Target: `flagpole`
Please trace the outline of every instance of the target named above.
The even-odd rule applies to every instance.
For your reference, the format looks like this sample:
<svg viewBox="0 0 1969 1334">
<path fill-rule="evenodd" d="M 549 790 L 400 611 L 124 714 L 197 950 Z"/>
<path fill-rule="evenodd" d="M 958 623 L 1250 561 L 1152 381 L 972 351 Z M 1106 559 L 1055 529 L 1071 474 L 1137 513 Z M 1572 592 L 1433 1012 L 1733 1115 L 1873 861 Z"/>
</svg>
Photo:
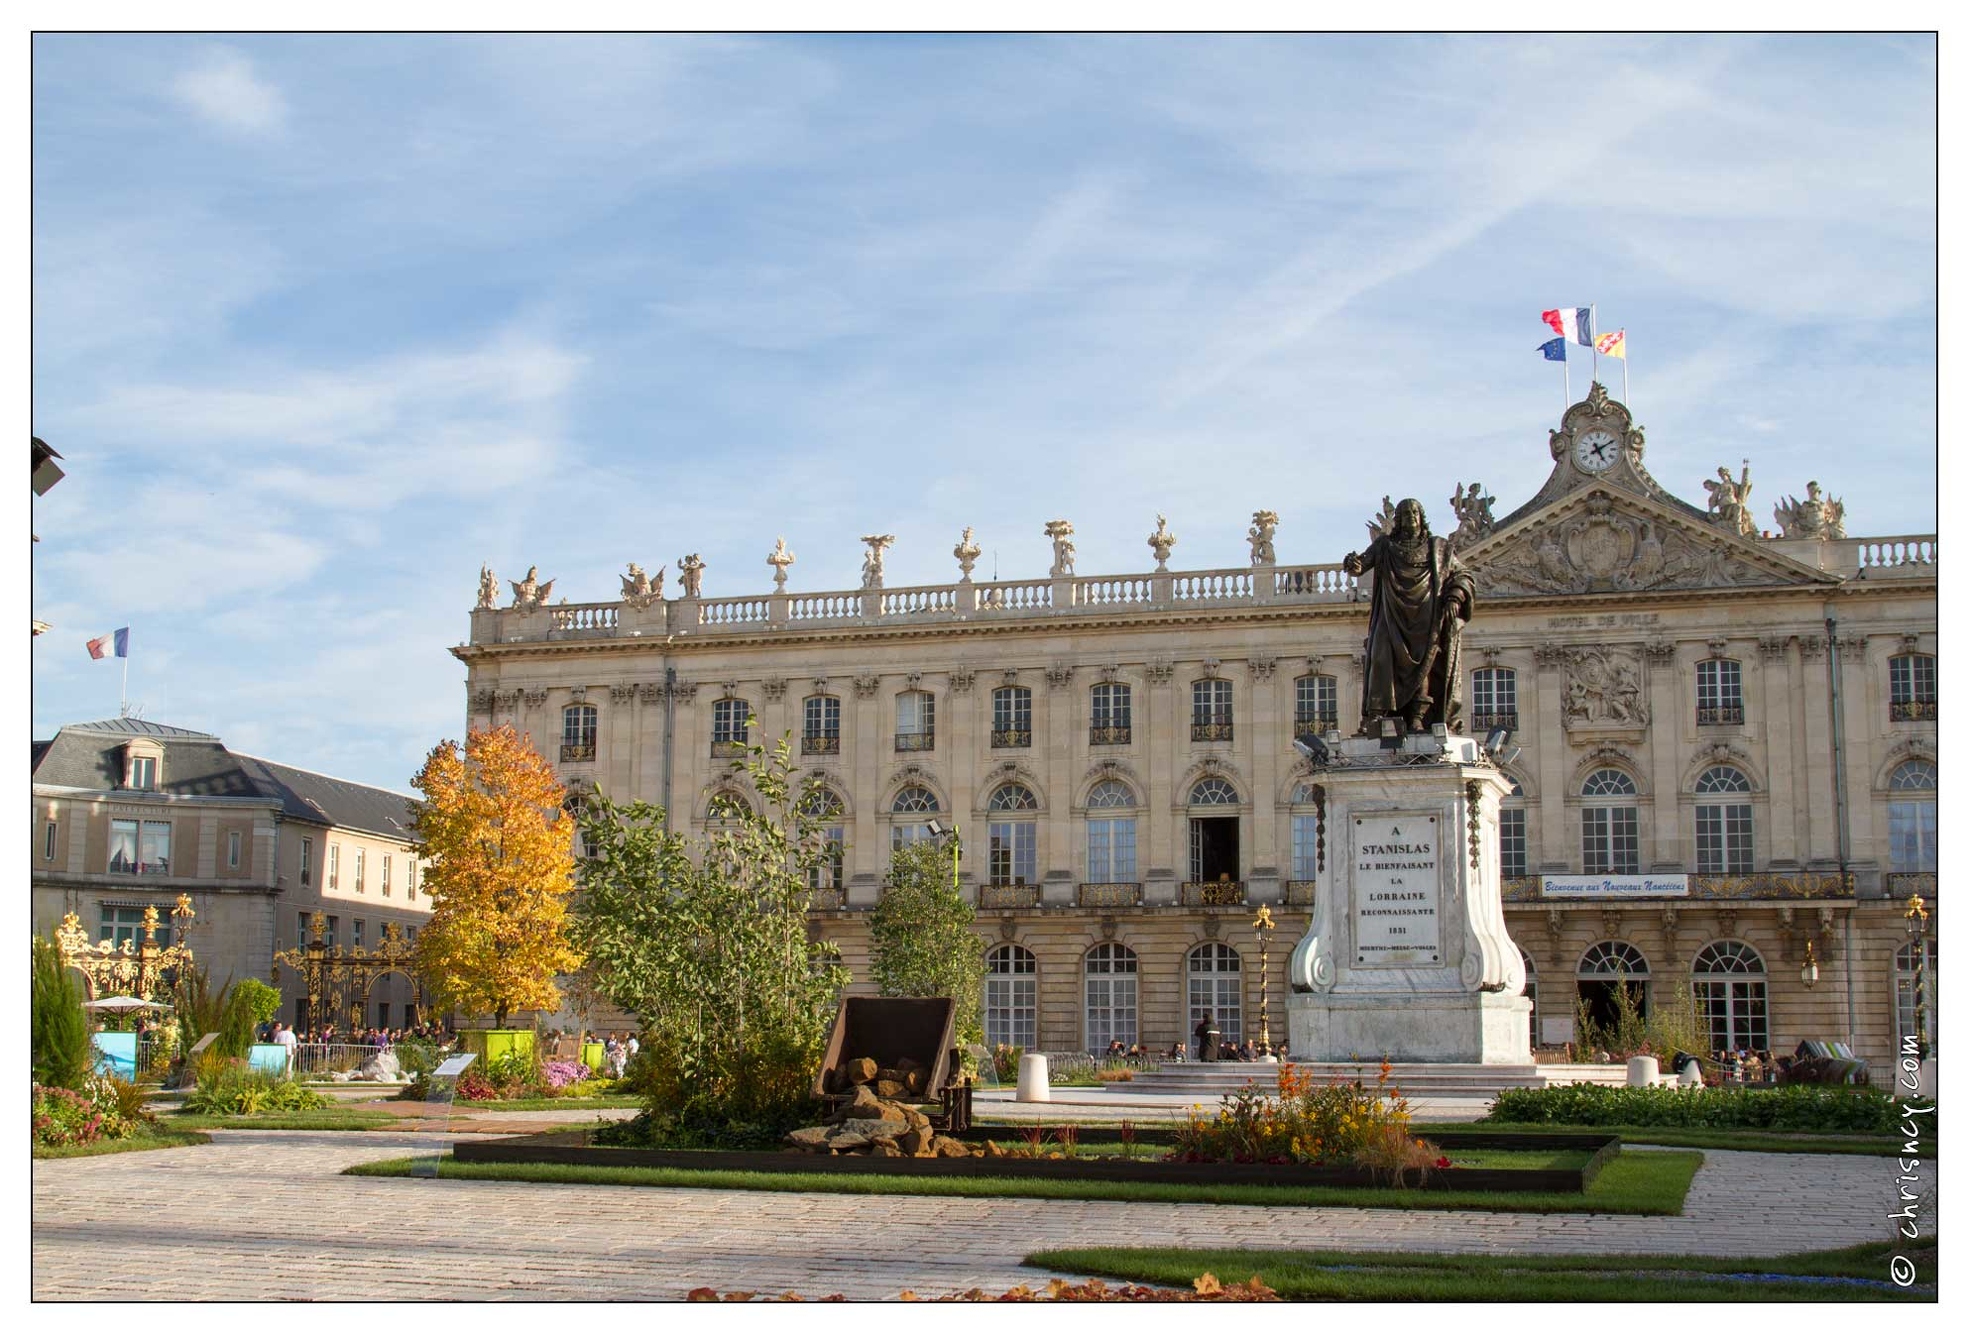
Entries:
<svg viewBox="0 0 1969 1334">
<path fill-rule="evenodd" d="M 1564 387 L 1565 407 L 1569 408 L 1572 403 L 1569 384 L 1569 357 L 1561 356 L 1564 379 Z M 1566 350 L 1562 340 L 1560 349 L 1563 354 Z"/>
<path fill-rule="evenodd" d="M 127 700 L 127 683 L 129 658 L 127 652 L 123 658 L 122 673 L 122 684 L 120 690 L 119 717 L 128 717 Z"/>
<path fill-rule="evenodd" d="M 1589 342 L 1593 352 L 1593 380 L 1597 384 L 1598 335 L 1597 314 L 1597 305 L 1593 304 L 1589 306 Z"/>
</svg>

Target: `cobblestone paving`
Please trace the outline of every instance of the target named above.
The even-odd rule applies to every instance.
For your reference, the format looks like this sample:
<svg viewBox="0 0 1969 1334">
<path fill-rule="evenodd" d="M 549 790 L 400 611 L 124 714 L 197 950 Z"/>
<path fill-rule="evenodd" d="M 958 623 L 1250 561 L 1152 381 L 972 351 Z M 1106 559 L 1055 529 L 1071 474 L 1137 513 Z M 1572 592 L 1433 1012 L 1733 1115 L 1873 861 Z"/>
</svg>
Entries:
<svg viewBox="0 0 1969 1334">
<path fill-rule="evenodd" d="M 850 1196 L 342 1177 L 345 1165 L 434 1149 L 440 1136 L 403 1133 L 218 1131 L 211 1146 L 33 1163 L 33 1292 L 36 1299 L 678 1298 L 695 1286 L 865 1298 L 891 1297 L 905 1287 L 927 1296 L 979 1286 L 996 1292 L 1035 1276 L 1018 1261 L 1035 1248 L 1073 1244 L 1290 1245 L 1453 1252 L 1534 1253 L 1686 1252 L 1751 1256 L 1888 1239 L 1892 1159 L 1709 1151 L 1682 1217 L 1669 1218 Z"/>
</svg>

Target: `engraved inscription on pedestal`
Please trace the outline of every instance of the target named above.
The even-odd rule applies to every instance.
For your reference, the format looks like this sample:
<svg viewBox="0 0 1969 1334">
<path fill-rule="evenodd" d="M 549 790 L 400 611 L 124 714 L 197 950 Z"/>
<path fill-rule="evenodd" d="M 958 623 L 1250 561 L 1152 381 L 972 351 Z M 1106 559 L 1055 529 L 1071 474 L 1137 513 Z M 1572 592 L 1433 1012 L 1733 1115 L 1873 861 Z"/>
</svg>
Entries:
<svg viewBox="0 0 1969 1334">
<path fill-rule="evenodd" d="M 1424 812 L 1360 815 L 1353 820 L 1353 881 L 1355 965 L 1359 966 L 1409 966 L 1441 963 L 1439 831 L 1438 817 Z"/>
</svg>

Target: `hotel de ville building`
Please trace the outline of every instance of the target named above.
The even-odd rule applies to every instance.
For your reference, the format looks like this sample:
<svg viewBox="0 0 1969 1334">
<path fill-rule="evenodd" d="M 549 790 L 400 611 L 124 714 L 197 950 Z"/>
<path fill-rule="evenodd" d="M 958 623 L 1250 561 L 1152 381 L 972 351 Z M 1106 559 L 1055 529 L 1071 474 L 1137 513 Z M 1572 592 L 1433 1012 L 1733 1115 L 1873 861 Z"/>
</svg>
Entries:
<svg viewBox="0 0 1969 1334">
<path fill-rule="evenodd" d="M 1367 591 L 1337 564 L 1282 565 L 1273 554 L 1274 514 L 1253 515 L 1249 565 L 1204 571 L 1168 568 L 1172 535 L 1158 524 L 1151 571 L 1107 574 L 1075 570 L 1070 523 L 1048 524 L 1055 559 L 1048 579 L 975 582 L 969 530 L 954 551 L 961 578 L 938 586 L 886 587 L 875 536 L 859 590 L 788 592 L 783 547 L 772 592 L 704 598 L 695 557 L 670 596 L 634 566 L 614 600 L 551 604 L 530 574 L 507 607 L 488 571 L 464 646 L 470 726 L 525 730 L 572 788 L 663 804 L 675 827 L 701 833 L 743 745 L 791 734 L 801 767 L 822 776 L 839 868 L 822 871 L 813 925 L 865 980 L 868 926 L 892 847 L 946 825 L 962 831 L 961 886 L 976 903 L 985 958 L 987 1038 L 1055 1051 L 1179 1042 L 1207 1009 L 1229 1040 L 1254 1039 L 1264 987 L 1276 1040 L 1284 1036 L 1285 964 L 1328 869 L 1321 772 L 1293 741 L 1358 730 Z M 1629 412 L 1597 385 L 1550 433 L 1551 474 L 1538 492 L 1510 508 L 1475 489 L 1419 497 L 1476 582 L 1476 612 L 1461 641 L 1464 731 L 1510 730 L 1497 749 L 1513 788 L 1500 813 L 1507 928 L 1526 958 L 1535 1042 L 1567 1041 L 1579 1000 L 1598 1007 L 1623 975 L 1657 998 L 1686 987 L 1708 1022 L 1713 1048 L 1790 1050 L 1801 1039 L 1844 1041 L 1878 1067 L 1916 1030 L 1935 1033 L 1937 563 L 1935 535 L 1848 536 L 1840 504 L 1816 485 L 1753 519 L 1745 479 L 1720 469 L 1696 505 L 1651 477 Z M 1279 923 L 1262 976 L 1254 913 L 1263 904 Z"/>
</svg>

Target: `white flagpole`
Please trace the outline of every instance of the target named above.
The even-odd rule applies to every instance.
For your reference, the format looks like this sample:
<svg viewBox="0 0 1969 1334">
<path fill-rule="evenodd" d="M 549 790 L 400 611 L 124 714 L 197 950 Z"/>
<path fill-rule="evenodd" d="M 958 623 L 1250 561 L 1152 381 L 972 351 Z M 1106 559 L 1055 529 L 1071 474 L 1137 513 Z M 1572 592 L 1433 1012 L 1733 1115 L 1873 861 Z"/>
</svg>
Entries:
<svg viewBox="0 0 1969 1334">
<path fill-rule="evenodd" d="M 1569 408 L 1572 403 L 1569 384 L 1569 356 L 1562 355 L 1562 365 L 1564 377 L 1564 389 L 1565 407 Z M 1563 355 L 1566 351 L 1565 340 L 1561 337 L 1561 349 Z"/>
<path fill-rule="evenodd" d="M 127 717 L 128 712 L 127 705 L 127 683 L 129 658 L 127 652 L 123 655 L 122 682 L 120 693 L 119 717 Z"/>
<path fill-rule="evenodd" d="M 1593 353 L 1593 380 L 1597 383 L 1598 334 L 1597 305 L 1592 303 L 1589 307 L 1589 324 L 1590 336 L 1589 340 Z"/>
</svg>

